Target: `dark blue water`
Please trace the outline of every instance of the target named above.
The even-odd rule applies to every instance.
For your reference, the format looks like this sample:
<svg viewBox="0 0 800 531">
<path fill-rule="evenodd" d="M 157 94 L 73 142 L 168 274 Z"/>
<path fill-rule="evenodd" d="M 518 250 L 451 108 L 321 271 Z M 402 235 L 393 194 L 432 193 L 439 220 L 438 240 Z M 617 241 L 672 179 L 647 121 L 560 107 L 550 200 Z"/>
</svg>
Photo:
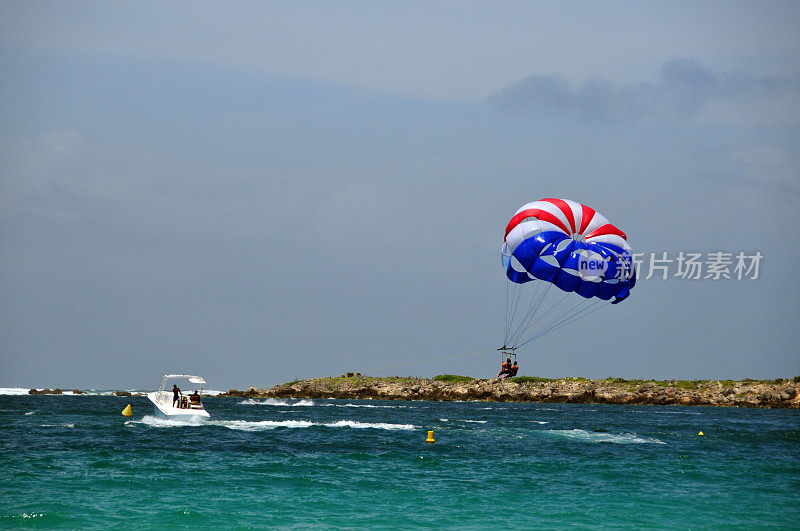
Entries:
<svg viewBox="0 0 800 531">
<path fill-rule="evenodd" d="M 66 528 L 184 526 L 229 527 L 440 528 L 618 527 L 639 528 L 756 528 L 797 529 L 800 518 L 800 411 L 684 407 L 317 400 L 258 401 L 227 398 L 204 399 L 213 421 L 194 424 L 156 420 L 147 399 L 94 396 L 0 396 L 0 527 L 61 527 Z M 135 416 L 127 420 L 119 413 L 130 402 Z M 428 429 L 435 432 L 436 444 L 425 444 Z"/>
</svg>

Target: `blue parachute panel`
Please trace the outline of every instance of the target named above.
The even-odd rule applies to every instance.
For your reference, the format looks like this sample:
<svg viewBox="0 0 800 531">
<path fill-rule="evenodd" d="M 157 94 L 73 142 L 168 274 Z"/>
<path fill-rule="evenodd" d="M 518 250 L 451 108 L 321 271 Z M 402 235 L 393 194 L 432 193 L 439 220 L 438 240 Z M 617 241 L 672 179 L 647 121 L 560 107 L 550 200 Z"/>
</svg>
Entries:
<svg viewBox="0 0 800 531">
<path fill-rule="evenodd" d="M 511 255 L 503 255 L 503 266 L 510 281 L 520 284 L 536 279 L 553 283 L 564 292 L 575 292 L 585 298 L 598 298 L 604 300 L 615 298 L 615 304 L 627 297 L 630 290 L 635 284 L 636 274 L 630 253 L 621 247 L 612 243 L 574 240 L 569 236 L 559 231 L 543 231 L 519 242 Z M 512 257 L 518 262 L 515 267 L 511 265 Z M 518 271 L 519 267 L 526 271 Z"/>
</svg>

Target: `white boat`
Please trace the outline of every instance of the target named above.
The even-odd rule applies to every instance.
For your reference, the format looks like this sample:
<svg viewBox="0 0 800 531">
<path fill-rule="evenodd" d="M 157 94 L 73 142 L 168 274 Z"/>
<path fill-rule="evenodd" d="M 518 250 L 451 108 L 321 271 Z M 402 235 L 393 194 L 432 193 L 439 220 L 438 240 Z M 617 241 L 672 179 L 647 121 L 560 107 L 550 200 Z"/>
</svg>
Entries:
<svg viewBox="0 0 800 531">
<path fill-rule="evenodd" d="M 154 405 L 156 416 L 166 419 L 181 420 L 210 419 L 210 415 L 204 408 L 201 401 L 202 387 L 206 382 L 202 377 L 183 374 L 168 374 L 163 376 L 159 389 L 146 395 Z M 181 393 L 177 402 L 175 402 L 173 390 L 166 388 L 168 380 L 171 384 L 173 380 L 182 380 L 200 386 L 198 394 Z M 195 391 L 199 389 L 194 387 Z"/>
</svg>

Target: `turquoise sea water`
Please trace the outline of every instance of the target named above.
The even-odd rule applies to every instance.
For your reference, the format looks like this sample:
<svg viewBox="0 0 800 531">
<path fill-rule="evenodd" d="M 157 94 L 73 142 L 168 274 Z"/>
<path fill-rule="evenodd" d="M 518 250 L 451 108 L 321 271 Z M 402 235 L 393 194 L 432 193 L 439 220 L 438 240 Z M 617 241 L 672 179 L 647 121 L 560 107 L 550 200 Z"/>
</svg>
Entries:
<svg viewBox="0 0 800 531">
<path fill-rule="evenodd" d="M 187 526 L 219 527 L 448 528 L 616 527 L 637 528 L 766 528 L 797 529 L 800 521 L 800 411 L 682 407 L 611 406 L 554 404 L 454 403 L 341 400 L 254 400 L 217 397 L 204 399 L 213 421 L 194 424 L 156 420 L 147 399 L 92 396 L 0 396 L 0 527 L 65 528 Z M 135 416 L 127 420 L 119 413 L 130 402 Z M 435 432 L 436 444 L 425 444 L 428 429 Z"/>
</svg>

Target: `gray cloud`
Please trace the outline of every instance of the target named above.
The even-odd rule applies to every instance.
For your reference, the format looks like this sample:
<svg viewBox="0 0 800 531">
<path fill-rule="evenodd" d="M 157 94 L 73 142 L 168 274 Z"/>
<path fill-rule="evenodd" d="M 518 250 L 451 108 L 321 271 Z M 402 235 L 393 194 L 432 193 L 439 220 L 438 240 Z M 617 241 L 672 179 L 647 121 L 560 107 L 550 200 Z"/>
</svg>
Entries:
<svg viewBox="0 0 800 531">
<path fill-rule="evenodd" d="M 743 73 L 722 73 L 713 71 L 688 58 L 672 58 L 663 65 L 657 82 L 635 84 L 619 84 L 603 78 L 591 78 L 574 88 L 561 74 L 531 75 L 491 95 L 486 101 L 499 108 L 516 112 L 544 111 L 554 115 L 592 121 L 602 120 L 619 121 L 639 120 L 654 117 L 668 118 L 674 116 L 680 119 L 695 118 L 715 104 L 751 105 L 756 102 L 778 98 L 800 102 L 800 75 L 772 76 L 754 76 Z M 760 119 L 768 118 L 761 114 Z"/>
</svg>

